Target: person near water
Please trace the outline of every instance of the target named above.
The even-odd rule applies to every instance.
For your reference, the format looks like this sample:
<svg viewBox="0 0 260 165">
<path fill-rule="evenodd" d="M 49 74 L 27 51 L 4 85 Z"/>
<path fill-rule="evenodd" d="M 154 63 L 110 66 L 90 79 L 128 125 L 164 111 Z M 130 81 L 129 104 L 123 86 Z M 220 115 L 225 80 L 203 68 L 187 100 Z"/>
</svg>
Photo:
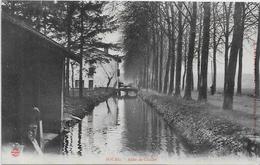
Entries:
<svg viewBox="0 0 260 165">
<path fill-rule="evenodd" d="M 30 117 L 29 131 L 28 134 L 29 139 L 34 140 L 32 139 L 36 139 L 37 135 L 38 126 L 40 119 L 40 111 L 38 107 L 34 106 L 33 107 L 30 113 L 31 114 Z"/>
</svg>

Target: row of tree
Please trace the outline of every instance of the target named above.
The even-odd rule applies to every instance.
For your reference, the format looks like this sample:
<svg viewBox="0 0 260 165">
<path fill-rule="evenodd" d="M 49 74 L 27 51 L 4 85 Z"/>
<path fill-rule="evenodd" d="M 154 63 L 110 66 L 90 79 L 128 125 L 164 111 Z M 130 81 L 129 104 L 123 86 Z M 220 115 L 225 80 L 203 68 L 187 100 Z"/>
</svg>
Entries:
<svg viewBox="0 0 260 165">
<path fill-rule="evenodd" d="M 124 50 L 126 54 L 125 65 L 125 73 L 129 79 L 137 80 L 139 87 L 152 89 L 167 94 L 173 94 L 177 96 L 181 96 L 181 79 L 182 79 L 183 88 L 185 87 L 183 99 L 192 99 L 191 93 L 194 87 L 194 77 L 193 73 L 194 59 L 197 59 L 197 76 L 198 80 L 197 87 L 199 95 L 197 100 L 207 100 L 208 82 L 208 65 L 209 58 L 212 58 L 213 64 L 213 82 L 211 86 L 211 91 L 213 95 L 216 91 L 217 69 L 217 58 L 224 57 L 224 66 L 225 76 L 223 85 L 224 93 L 223 109 L 232 109 L 234 90 L 236 69 L 238 65 L 237 94 L 241 94 L 243 54 L 243 41 L 246 39 L 255 39 L 253 34 L 258 33 L 256 46 L 255 67 L 255 95 L 259 98 L 259 57 L 260 51 L 259 16 L 260 8 L 258 3 L 228 2 L 216 2 L 212 3 L 206 2 L 202 3 L 196 2 L 126 2 L 122 20 L 125 23 L 124 28 Z"/>
<path fill-rule="evenodd" d="M 96 59 L 103 60 L 98 58 L 94 59 L 91 58 L 90 54 L 94 48 L 113 48 L 117 46 L 114 44 L 102 42 L 102 37 L 99 35 L 105 33 L 115 31 L 118 27 L 117 20 L 114 15 L 105 14 L 105 9 L 109 10 L 108 5 L 110 3 L 103 1 L 56 1 L 58 2 L 50 1 L 4 1 L 2 5 L 3 11 L 13 16 L 26 22 L 39 32 L 51 38 L 79 56 L 81 60 L 78 64 L 66 58 L 65 71 L 65 94 L 69 96 L 69 88 L 70 72 L 72 72 L 72 86 L 74 83 L 74 67 L 79 65 L 79 82 L 82 82 L 83 71 L 89 72 L 87 68 L 83 69 L 83 63 L 95 62 Z M 79 96 L 83 97 L 82 87 L 83 89 L 82 83 L 79 83 Z M 71 67 L 72 71 L 69 71 Z"/>
</svg>

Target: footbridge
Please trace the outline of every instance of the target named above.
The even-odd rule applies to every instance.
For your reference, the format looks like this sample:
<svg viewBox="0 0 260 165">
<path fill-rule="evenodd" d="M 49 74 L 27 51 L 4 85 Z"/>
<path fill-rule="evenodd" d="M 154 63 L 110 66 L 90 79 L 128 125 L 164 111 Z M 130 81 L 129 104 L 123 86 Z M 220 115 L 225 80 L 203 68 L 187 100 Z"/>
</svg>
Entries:
<svg viewBox="0 0 260 165">
<path fill-rule="evenodd" d="M 136 95 L 138 93 L 138 89 L 133 87 L 121 87 L 117 89 L 116 90 L 118 95 L 121 96 L 121 92 L 125 92 L 125 96 L 129 96 L 130 91 L 131 92 L 134 92 Z"/>
</svg>

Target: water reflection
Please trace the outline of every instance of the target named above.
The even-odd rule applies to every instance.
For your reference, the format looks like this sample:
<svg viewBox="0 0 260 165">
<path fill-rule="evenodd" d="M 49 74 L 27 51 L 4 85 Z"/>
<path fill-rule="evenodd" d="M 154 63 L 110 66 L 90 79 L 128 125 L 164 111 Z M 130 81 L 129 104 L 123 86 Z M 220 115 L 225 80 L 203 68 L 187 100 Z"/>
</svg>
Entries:
<svg viewBox="0 0 260 165">
<path fill-rule="evenodd" d="M 78 123 L 78 153 L 77 151 L 78 155 L 80 155 L 81 157 L 82 153 L 82 146 L 81 142 L 82 130 L 82 123 L 80 123 L 82 122 Z"/>
<path fill-rule="evenodd" d="M 100 104 L 88 115 L 79 123 L 70 129 L 70 132 L 65 135 L 63 143 L 63 154 L 68 155 L 78 155 L 82 156 L 90 154 L 100 154 L 111 155 L 115 154 L 136 155 L 148 155 L 155 154 L 153 155 L 163 154 L 169 156 L 187 154 L 186 149 L 182 143 L 177 137 L 172 130 L 158 114 L 138 98 L 132 99 L 127 99 L 111 98 L 108 100 Z"/>
</svg>

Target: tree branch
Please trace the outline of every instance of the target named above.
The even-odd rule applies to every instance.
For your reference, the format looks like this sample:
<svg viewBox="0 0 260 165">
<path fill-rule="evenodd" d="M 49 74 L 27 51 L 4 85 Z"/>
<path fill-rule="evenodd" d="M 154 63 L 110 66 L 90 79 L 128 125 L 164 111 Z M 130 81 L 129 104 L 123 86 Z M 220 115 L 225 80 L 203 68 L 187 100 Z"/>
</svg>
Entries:
<svg viewBox="0 0 260 165">
<path fill-rule="evenodd" d="M 175 5 L 178 10 L 179 11 L 180 11 L 184 18 L 190 23 L 191 23 L 191 19 L 190 18 L 185 15 L 187 14 L 184 14 L 182 10 L 178 7 L 178 5 L 174 2 Z M 185 4 L 182 2 L 181 2 L 181 3 Z M 191 17 L 191 14 L 190 15 Z"/>
</svg>

